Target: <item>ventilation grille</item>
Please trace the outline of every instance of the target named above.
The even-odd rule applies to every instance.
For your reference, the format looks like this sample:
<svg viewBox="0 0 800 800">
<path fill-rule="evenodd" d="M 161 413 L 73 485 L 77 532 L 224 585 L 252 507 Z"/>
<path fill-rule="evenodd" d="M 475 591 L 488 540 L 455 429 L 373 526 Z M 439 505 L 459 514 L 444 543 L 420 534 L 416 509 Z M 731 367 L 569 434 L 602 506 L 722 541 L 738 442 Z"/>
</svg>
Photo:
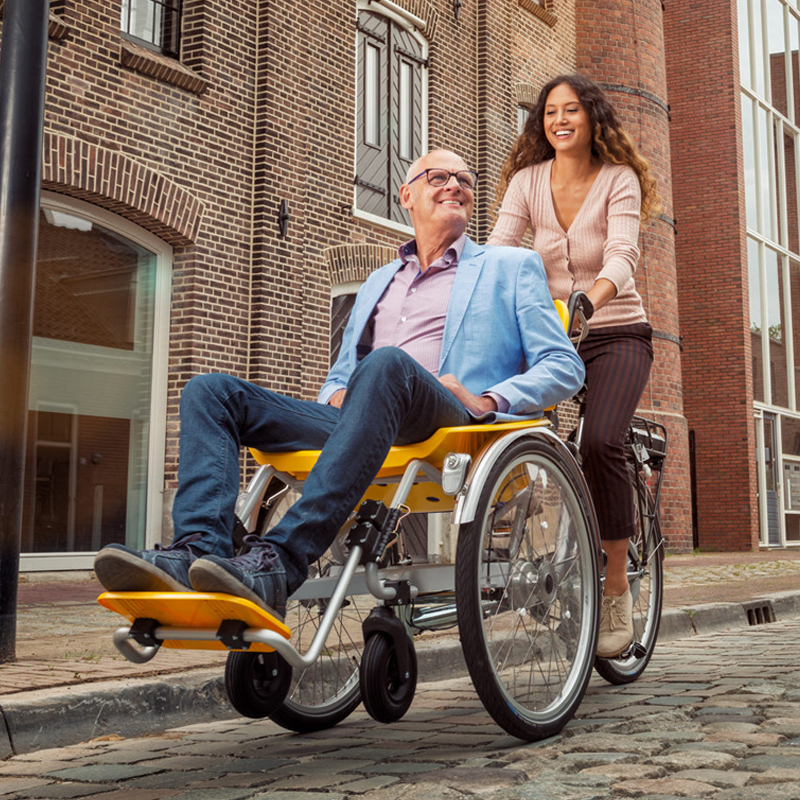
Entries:
<svg viewBox="0 0 800 800">
<path fill-rule="evenodd" d="M 742 604 L 747 614 L 748 622 L 751 626 L 775 622 L 776 618 L 771 601 L 757 601 Z"/>
</svg>

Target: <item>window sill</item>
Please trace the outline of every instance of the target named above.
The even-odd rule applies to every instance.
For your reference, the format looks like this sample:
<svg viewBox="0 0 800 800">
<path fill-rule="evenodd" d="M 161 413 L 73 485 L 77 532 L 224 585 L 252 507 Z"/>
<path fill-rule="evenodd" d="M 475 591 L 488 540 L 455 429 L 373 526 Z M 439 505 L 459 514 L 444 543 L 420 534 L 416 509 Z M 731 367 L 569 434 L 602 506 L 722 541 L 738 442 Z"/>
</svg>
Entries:
<svg viewBox="0 0 800 800">
<path fill-rule="evenodd" d="M 150 50 L 127 40 L 123 40 L 121 44 L 120 63 L 124 66 L 136 72 L 165 82 L 199 95 L 207 88 L 208 82 L 195 72 L 177 61 Z"/>
<path fill-rule="evenodd" d="M 410 237 L 414 237 L 414 231 L 413 227 L 384 218 L 371 213 L 365 212 L 353 207 L 351 212 L 353 217 L 379 226 L 383 228 L 408 235 Z"/>
<path fill-rule="evenodd" d="M 554 27 L 557 21 L 557 16 L 534 0 L 518 0 L 519 6 L 531 13 L 550 27 Z"/>
</svg>

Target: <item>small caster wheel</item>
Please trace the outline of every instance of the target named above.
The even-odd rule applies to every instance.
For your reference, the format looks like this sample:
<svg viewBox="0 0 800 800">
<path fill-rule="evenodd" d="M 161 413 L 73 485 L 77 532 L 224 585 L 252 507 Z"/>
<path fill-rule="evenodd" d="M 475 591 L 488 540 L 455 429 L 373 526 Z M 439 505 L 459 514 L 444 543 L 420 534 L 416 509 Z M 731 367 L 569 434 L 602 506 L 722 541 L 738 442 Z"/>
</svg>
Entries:
<svg viewBox="0 0 800 800">
<path fill-rule="evenodd" d="M 391 723 L 402 718 L 410 706 L 414 696 L 417 680 L 417 660 L 413 642 L 407 637 L 402 637 L 403 646 L 407 647 L 407 672 L 401 674 L 396 646 L 390 636 L 380 633 L 374 633 L 367 641 L 361 661 L 360 680 L 362 700 L 367 711 L 373 719 L 380 722 Z"/>
<path fill-rule="evenodd" d="M 292 676 L 291 666 L 275 652 L 256 652 L 233 651 L 228 654 L 225 673 L 225 687 L 231 704 L 243 716 L 258 719 L 267 717 L 282 704 L 288 692 Z"/>
</svg>

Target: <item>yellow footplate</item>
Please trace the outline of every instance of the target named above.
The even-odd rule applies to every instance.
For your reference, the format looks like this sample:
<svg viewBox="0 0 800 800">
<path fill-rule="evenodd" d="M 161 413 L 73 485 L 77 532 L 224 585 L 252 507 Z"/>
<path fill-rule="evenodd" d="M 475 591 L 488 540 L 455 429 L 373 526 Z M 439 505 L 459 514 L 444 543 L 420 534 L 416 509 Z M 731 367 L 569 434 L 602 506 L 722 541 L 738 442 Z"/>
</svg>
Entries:
<svg viewBox="0 0 800 800">
<path fill-rule="evenodd" d="M 224 623 L 241 622 L 248 628 L 274 631 L 288 640 L 292 633 L 284 623 L 249 600 L 226 594 L 190 592 L 185 593 L 169 592 L 105 592 L 98 597 L 98 603 L 106 608 L 123 616 L 133 623 L 137 620 L 156 620 L 160 628 L 200 629 L 217 632 Z M 201 640 L 165 639 L 161 643 L 164 647 L 182 649 L 222 650 L 231 649 L 220 638 L 210 638 Z M 248 649 L 254 652 L 272 652 L 273 648 L 259 642 L 253 642 Z"/>
</svg>

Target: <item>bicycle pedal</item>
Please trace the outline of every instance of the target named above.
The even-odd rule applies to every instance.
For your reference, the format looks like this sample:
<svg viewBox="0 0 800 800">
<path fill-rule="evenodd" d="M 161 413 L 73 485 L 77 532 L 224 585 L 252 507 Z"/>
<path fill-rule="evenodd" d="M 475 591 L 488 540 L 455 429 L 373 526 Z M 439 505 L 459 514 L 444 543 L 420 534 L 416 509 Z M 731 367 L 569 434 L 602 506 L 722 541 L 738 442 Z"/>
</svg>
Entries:
<svg viewBox="0 0 800 800">
<path fill-rule="evenodd" d="M 632 645 L 629 652 L 634 657 L 638 659 L 645 657 L 647 654 L 647 649 L 639 642 L 635 641 Z"/>
</svg>

